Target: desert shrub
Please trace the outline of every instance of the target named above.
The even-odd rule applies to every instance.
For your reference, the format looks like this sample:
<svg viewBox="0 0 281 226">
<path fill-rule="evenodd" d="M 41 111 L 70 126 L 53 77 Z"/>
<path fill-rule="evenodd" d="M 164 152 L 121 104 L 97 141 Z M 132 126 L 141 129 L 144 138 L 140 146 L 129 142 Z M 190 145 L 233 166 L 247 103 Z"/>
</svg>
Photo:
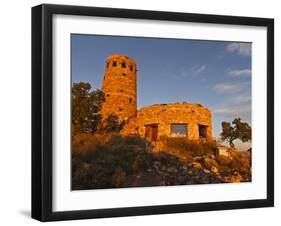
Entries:
<svg viewBox="0 0 281 226">
<path fill-rule="evenodd" d="M 216 141 L 211 140 L 205 141 L 207 140 L 201 140 L 197 141 L 189 140 L 185 138 L 172 138 L 164 136 L 160 138 L 162 142 L 163 142 L 165 151 L 175 154 L 180 157 L 185 156 L 190 156 L 194 157 L 199 156 L 205 156 L 203 155 L 209 156 L 214 155 L 217 145 Z"/>
<path fill-rule="evenodd" d="M 231 154 L 232 159 L 229 165 L 232 171 L 236 171 L 242 174 L 246 175 L 246 177 L 250 177 L 251 173 L 251 170 L 250 157 L 245 156 L 240 153 L 237 151 L 232 151 Z"/>
<path fill-rule="evenodd" d="M 117 115 L 113 114 L 112 114 L 107 117 L 108 118 L 103 118 L 103 120 L 100 120 L 98 125 L 97 128 L 97 133 L 102 134 L 112 133 L 116 132 L 116 133 L 120 132 L 123 127 L 124 127 L 125 123 L 125 121 L 119 121 Z"/>
<path fill-rule="evenodd" d="M 220 165 L 223 166 L 228 166 L 230 164 L 231 160 L 230 158 L 226 156 L 220 155 L 217 160 Z"/>
<path fill-rule="evenodd" d="M 116 169 L 116 170 L 113 176 L 112 177 L 112 184 L 116 186 L 117 187 L 121 187 L 125 185 L 126 183 L 126 173 L 120 168 Z"/>
<path fill-rule="evenodd" d="M 230 163 L 230 168 L 234 171 L 240 171 L 241 165 L 240 161 L 238 160 L 240 159 L 233 159 Z"/>
<path fill-rule="evenodd" d="M 105 136 L 107 135 L 94 135 L 90 133 L 77 133 L 76 135 L 72 137 L 72 154 L 86 153 L 96 149 L 98 145 L 101 145 L 108 141 L 111 138 L 112 134 Z"/>
<path fill-rule="evenodd" d="M 232 171 L 230 167 L 225 165 L 220 165 L 219 168 L 220 168 L 220 172 L 223 173 L 228 174 L 232 174 Z"/>
<path fill-rule="evenodd" d="M 72 185 L 85 184 L 89 181 L 88 174 L 89 165 L 76 158 L 73 158 L 72 161 Z M 79 187 L 76 188 L 79 189 Z"/>
<path fill-rule="evenodd" d="M 240 164 L 239 172 L 243 174 L 250 174 L 251 170 L 250 161 L 251 160 L 241 155 L 240 156 L 239 158 Z"/>
<path fill-rule="evenodd" d="M 95 136 L 93 137 L 95 145 L 92 145 L 92 149 L 82 152 L 80 152 L 73 156 L 72 167 L 73 185 L 73 189 L 109 188 L 112 187 L 121 187 L 126 186 L 127 178 L 132 175 L 136 175 L 145 170 L 151 165 L 151 157 L 149 151 L 149 146 L 147 143 L 146 139 L 136 136 L 124 137 L 117 134 L 111 134 L 106 136 Z"/>
<path fill-rule="evenodd" d="M 205 155 L 205 151 L 203 145 L 201 143 L 193 142 L 189 142 L 188 146 L 188 150 L 186 151 L 190 152 L 193 157 L 197 156 L 201 156 Z"/>
<path fill-rule="evenodd" d="M 204 164 L 206 168 L 210 170 L 213 166 L 214 167 L 219 168 L 219 164 L 213 159 L 208 159 L 210 158 L 206 159 L 205 160 Z"/>
<path fill-rule="evenodd" d="M 214 140 L 210 140 L 206 141 L 202 140 L 200 142 L 202 145 L 204 150 L 204 154 L 208 156 L 214 155 L 216 151 L 218 145 L 216 141 Z"/>
</svg>

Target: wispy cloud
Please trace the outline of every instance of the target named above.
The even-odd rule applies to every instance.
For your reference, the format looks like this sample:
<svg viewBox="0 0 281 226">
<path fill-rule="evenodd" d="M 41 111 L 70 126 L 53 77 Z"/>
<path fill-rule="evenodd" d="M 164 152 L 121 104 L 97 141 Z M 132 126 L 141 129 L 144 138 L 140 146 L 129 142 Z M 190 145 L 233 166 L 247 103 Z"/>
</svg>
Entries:
<svg viewBox="0 0 281 226">
<path fill-rule="evenodd" d="M 227 51 L 231 53 L 235 53 L 242 56 L 251 56 L 251 44 L 249 43 L 241 43 L 233 42 L 235 43 L 231 43 L 226 46 L 226 51 Z"/>
<path fill-rule="evenodd" d="M 205 65 L 196 65 L 192 67 L 187 67 L 185 66 L 179 69 L 178 76 L 182 77 L 186 77 L 190 76 L 194 77 L 200 74 L 206 70 L 207 66 Z"/>
<path fill-rule="evenodd" d="M 233 93 L 237 92 L 241 90 L 241 84 L 225 83 L 218 83 L 220 84 L 216 84 L 214 88 L 216 92 L 221 93 Z"/>
<path fill-rule="evenodd" d="M 204 71 L 205 71 L 206 67 L 206 65 L 203 65 L 196 68 L 195 66 L 194 73 L 198 74 Z"/>
<path fill-rule="evenodd" d="M 234 77 L 250 77 L 251 75 L 251 69 L 247 69 L 247 68 L 245 69 L 237 69 L 231 70 L 229 71 L 229 75 L 233 76 Z"/>
<path fill-rule="evenodd" d="M 228 116 L 240 117 L 245 115 L 251 112 L 251 106 L 249 105 L 245 105 L 247 106 L 232 106 L 228 107 L 214 108 L 212 111 L 213 114 L 222 114 Z"/>
<path fill-rule="evenodd" d="M 251 101 L 251 96 L 249 95 L 242 95 L 234 97 L 234 99 L 233 99 L 236 104 L 245 103 Z"/>
</svg>

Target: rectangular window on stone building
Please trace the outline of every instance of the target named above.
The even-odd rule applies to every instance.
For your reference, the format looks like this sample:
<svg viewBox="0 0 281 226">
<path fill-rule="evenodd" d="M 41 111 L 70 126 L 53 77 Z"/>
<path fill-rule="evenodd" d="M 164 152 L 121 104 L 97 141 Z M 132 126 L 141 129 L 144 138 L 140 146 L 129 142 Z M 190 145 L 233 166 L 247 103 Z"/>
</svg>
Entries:
<svg viewBox="0 0 281 226">
<path fill-rule="evenodd" d="M 133 71 L 133 66 L 131 64 L 129 67 L 130 71 Z"/>
<path fill-rule="evenodd" d="M 122 62 L 121 66 L 122 68 L 126 68 L 126 63 L 124 62 Z"/>
<path fill-rule="evenodd" d="M 171 137 L 186 137 L 187 135 L 187 125 L 185 124 L 171 124 Z"/>
<path fill-rule="evenodd" d="M 207 126 L 202 125 L 198 125 L 199 134 L 199 138 L 206 138 L 207 134 L 206 136 L 206 132 Z"/>
<path fill-rule="evenodd" d="M 115 61 L 113 61 L 112 66 L 115 67 L 117 66 L 117 62 Z"/>
</svg>

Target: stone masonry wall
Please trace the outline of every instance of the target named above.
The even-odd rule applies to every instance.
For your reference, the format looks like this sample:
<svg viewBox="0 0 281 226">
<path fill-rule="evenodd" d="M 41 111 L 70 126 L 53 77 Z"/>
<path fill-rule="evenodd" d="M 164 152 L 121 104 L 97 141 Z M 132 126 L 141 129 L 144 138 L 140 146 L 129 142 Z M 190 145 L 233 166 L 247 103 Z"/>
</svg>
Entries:
<svg viewBox="0 0 281 226">
<path fill-rule="evenodd" d="M 175 123 L 187 125 L 187 138 L 193 140 L 199 139 L 199 125 L 206 126 L 206 138 L 208 139 L 212 138 L 211 112 L 208 109 L 203 107 L 199 104 L 183 103 L 177 103 L 173 104 L 158 104 L 147 107 L 142 108 L 135 114 L 128 119 L 126 124 L 121 132 L 123 135 L 138 134 L 145 137 L 146 125 L 153 124 L 158 124 L 158 138 L 163 135 L 170 136 L 171 134 L 171 124 Z"/>
<path fill-rule="evenodd" d="M 109 115 L 114 114 L 118 116 L 119 120 L 125 120 L 136 112 L 137 108 L 136 95 L 136 64 L 133 59 L 123 55 L 114 54 L 110 56 L 106 59 L 105 71 L 102 86 L 102 90 L 105 94 L 105 101 L 100 112 L 105 120 Z"/>
</svg>

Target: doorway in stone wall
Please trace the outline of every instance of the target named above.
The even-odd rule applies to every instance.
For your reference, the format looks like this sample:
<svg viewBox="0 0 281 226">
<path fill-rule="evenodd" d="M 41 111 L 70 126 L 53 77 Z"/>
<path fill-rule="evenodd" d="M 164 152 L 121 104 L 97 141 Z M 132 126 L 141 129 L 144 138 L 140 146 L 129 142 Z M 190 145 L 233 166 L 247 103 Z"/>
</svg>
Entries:
<svg viewBox="0 0 281 226">
<path fill-rule="evenodd" d="M 148 124 L 150 125 L 145 125 L 146 130 L 145 131 L 145 136 L 148 140 L 152 142 L 157 140 L 158 136 L 158 124 Z"/>
<path fill-rule="evenodd" d="M 200 138 L 206 138 L 207 136 L 207 126 L 203 125 L 198 125 L 199 137 Z"/>
</svg>

